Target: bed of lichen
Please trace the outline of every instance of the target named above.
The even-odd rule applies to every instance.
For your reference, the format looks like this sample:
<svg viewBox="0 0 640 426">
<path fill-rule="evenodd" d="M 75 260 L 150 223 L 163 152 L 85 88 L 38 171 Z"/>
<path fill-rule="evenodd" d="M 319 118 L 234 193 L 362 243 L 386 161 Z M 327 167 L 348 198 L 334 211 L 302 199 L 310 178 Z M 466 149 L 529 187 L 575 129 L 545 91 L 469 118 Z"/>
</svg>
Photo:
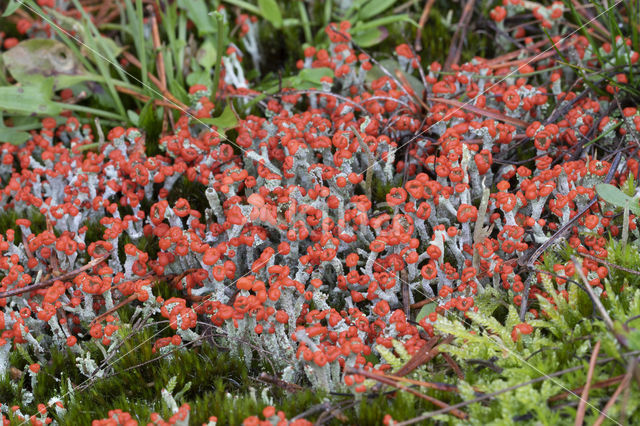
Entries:
<svg viewBox="0 0 640 426">
<path fill-rule="evenodd" d="M 568 421 L 638 423 L 640 366 L 639 191 L 640 111 L 639 1 L 597 2 L 467 1 L 460 11 L 447 2 L 345 1 L 121 1 L 11 0 L 0 20 L 0 307 L 0 410 L 4 424 L 317 424 L 506 423 L 556 424 Z"/>
</svg>

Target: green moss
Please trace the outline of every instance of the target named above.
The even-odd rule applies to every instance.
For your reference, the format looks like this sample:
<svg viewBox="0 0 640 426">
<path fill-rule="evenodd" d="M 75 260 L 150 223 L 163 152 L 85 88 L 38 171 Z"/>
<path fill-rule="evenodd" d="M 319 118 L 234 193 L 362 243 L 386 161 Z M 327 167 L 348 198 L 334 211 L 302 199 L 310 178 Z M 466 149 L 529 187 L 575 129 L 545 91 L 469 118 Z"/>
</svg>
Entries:
<svg viewBox="0 0 640 426">
<path fill-rule="evenodd" d="M 284 28 L 281 30 L 276 30 L 270 25 L 261 25 L 259 29 L 259 41 L 262 58 L 262 60 L 259 66 L 262 76 L 271 73 L 284 76 L 291 75 L 292 71 L 296 70 L 295 62 L 303 56 L 301 41 L 304 37 L 300 26 Z M 279 58 L 276 60 L 271 60 L 274 58 Z"/>
<path fill-rule="evenodd" d="M 86 390 L 74 392 L 73 399 L 69 394 L 63 399 L 68 411 L 61 424 L 85 424 L 96 418 L 103 418 L 108 415 L 108 411 L 117 408 L 127 411 L 141 420 L 148 420 L 150 414 L 154 411 L 168 417 L 170 413 L 160 397 L 161 390 L 167 386 L 172 377 L 176 377 L 175 391 L 183 390 L 190 382 L 190 386 L 177 403 L 187 402 L 196 407 L 199 400 L 209 402 L 213 397 L 218 403 L 207 407 L 223 406 L 220 391 L 246 394 L 252 384 L 242 360 L 219 351 L 209 345 L 179 350 L 166 357 L 158 359 L 159 354 L 152 352 L 152 343 L 164 334 L 172 334 L 168 331 L 155 336 L 148 328 L 130 339 L 120 348 L 111 372 L 91 385 Z M 61 386 L 55 378 L 65 378 L 65 374 L 75 371 L 73 354 L 57 352 L 53 358 L 51 363 L 43 368 L 39 376 L 40 380 L 35 393 L 37 401 L 47 401 Z M 84 384 L 84 380 L 79 375 L 70 378 L 75 385 Z M 7 393 L 5 382 L 0 382 L 0 392 Z"/>
<path fill-rule="evenodd" d="M 372 182 L 372 194 L 374 210 L 376 207 L 380 208 L 378 203 L 386 203 L 386 195 L 390 192 L 392 188 L 399 187 L 402 183 L 402 176 L 396 176 L 396 179 L 394 181 L 386 183 L 381 181 L 374 175 Z M 382 209 L 387 213 L 392 214 L 393 210 L 391 206 L 387 206 Z"/>
<path fill-rule="evenodd" d="M 506 392 L 486 403 L 470 405 L 464 409 L 476 422 L 495 422 L 501 419 L 506 422 L 534 419 L 542 424 L 557 424 L 561 418 L 575 418 L 575 404 L 566 404 L 571 398 L 550 405 L 548 398 L 569 389 L 580 388 L 586 381 L 588 359 L 597 341 L 601 341 L 601 362 L 595 367 L 592 384 L 626 372 L 626 363 L 603 362 L 604 355 L 618 359 L 627 349 L 620 347 L 613 334 L 593 312 L 590 300 L 582 300 L 587 295 L 575 285 L 568 285 L 566 298 L 559 294 L 557 284 L 546 275 L 541 274 L 542 283 L 538 286 L 552 302 L 542 297 L 537 298 L 537 309 L 546 313 L 539 318 L 526 321 L 535 328 L 531 335 L 521 336 L 515 343 L 511 338 L 511 332 L 515 324 L 520 322 L 515 308 L 511 305 L 508 311 L 486 311 L 483 304 L 479 304 L 480 311 L 467 314 L 472 322 L 463 322 L 455 318 L 439 320 L 436 325 L 437 330 L 457 337 L 453 344 L 440 346 L 441 350 L 448 352 L 459 362 L 465 372 L 465 379 L 458 384 L 461 389 L 460 395 L 466 400 L 476 397 L 471 386 L 486 392 L 492 392 L 519 385 L 547 374 L 582 365 L 586 367 L 563 375 L 557 380 L 544 380 Z M 619 325 L 640 314 L 640 280 L 627 271 L 617 271 L 603 281 L 608 294 L 600 300 L 619 329 L 618 333 L 626 334 Z M 637 263 L 638 247 L 629 243 L 624 249 L 617 243 L 609 243 L 609 261 L 625 268 Z M 545 255 L 544 269 L 550 268 L 557 262 L 566 263 L 563 258 L 572 253 L 572 249 L 561 248 Z M 600 410 L 609 399 L 610 390 L 593 388 L 589 402 Z M 629 400 L 637 400 L 637 388 L 632 388 Z M 626 286 L 613 290 L 612 283 L 627 282 Z M 626 407 L 631 416 L 638 409 L 637 405 Z M 628 333 L 629 341 L 634 341 L 634 330 Z M 587 417 L 598 415 L 595 411 L 587 411 Z M 479 361 L 483 368 L 475 368 Z M 484 368 L 491 365 L 498 368 Z"/>
<path fill-rule="evenodd" d="M 128 412 L 141 422 L 147 422 L 152 412 L 159 412 L 165 419 L 173 415 L 160 396 L 163 388 L 167 388 L 174 377 L 175 383 L 172 393 L 178 404 L 188 403 L 191 408 L 191 419 L 193 424 L 201 424 L 213 415 L 218 417 L 220 424 L 240 425 L 245 418 L 260 412 L 266 406 L 274 403 L 289 414 L 301 412 L 310 406 L 319 403 L 324 395 L 317 392 L 305 391 L 298 393 L 294 397 L 277 388 L 268 390 L 266 401 L 263 392 L 265 385 L 254 379 L 265 369 L 257 364 L 247 369 L 242 356 L 234 356 L 207 343 L 178 350 L 164 357 L 152 352 L 152 345 L 157 338 L 173 335 L 172 329 L 158 329 L 148 327 L 129 338 L 119 349 L 106 375 L 92 383 L 80 374 L 75 364 L 75 355 L 70 351 L 52 350 L 50 361 L 42 366 L 35 389 L 31 389 L 31 383 L 28 374 L 23 373 L 19 379 L 7 373 L 0 378 L 0 400 L 9 405 L 20 405 L 23 412 L 35 412 L 38 403 L 47 402 L 52 396 L 60 396 L 67 411 L 65 417 L 52 416 L 62 424 L 89 424 L 93 419 L 106 418 L 110 410 L 121 409 Z M 18 351 L 13 351 L 10 356 L 10 366 L 24 372 L 30 361 L 31 355 Z M 33 391 L 34 402 L 26 407 L 21 403 L 24 391 Z M 102 359 L 96 344 L 85 342 L 84 346 L 90 348 L 94 359 Z M 124 321 L 128 321 L 132 307 L 122 308 L 119 313 Z M 123 336 L 129 331 L 121 330 Z"/>
<path fill-rule="evenodd" d="M 1 377 L 0 378 L 0 400 L 6 404 L 10 406 L 16 405 L 20 405 L 22 400 L 22 391 L 24 388 L 24 377 L 17 380 L 12 380 L 9 373 L 8 373 Z"/>
<path fill-rule="evenodd" d="M 627 271 L 613 267 L 609 267 L 609 273 L 607 278 L 616 294 L 620 292 L 621 288 L 624 284 L 631 285 L 636 288 L 640 288 L 640 276 L 630 271 L 636 271 L 640 262 L 640 252 L 635 244 L 623 244 L 615 240 L 611 240 L 607 249 L 609 255 L 607 260 L 616 265 L 627 269 Z"/>
<path fill-rule="evenodd" d="M 11 229 L 15 231 L 15 242 L 22 242 L 22 235 L 20 226 L 16 225 L 15 221 L 21 218 L 25 218 L 31 220 L 31 229 L 33 233 L 39 233 L 46 230 L 46 223 L 45 216 L 41 214 L 36 208 L 30 208 L 24 213 L 17 213 L 14 209 L 4 210 L 0 213 L 0 233 L 5 235 L 7 230 Z"/>
<path fill-rule="evenodd" d="M 50 415 L 61 424 L 88 424 L 92 419 L 107 418 L 109 410 L 118 409 L 129 412 L 134 418 L 143 423 L 148 421 L 151 413 L 157 412 L 166 419 L 172 414 L 160 396 L 162 389 L 168 387 L 171 380 L 175 377 L 174 395 L 178 404 L 188 403 L 191 408 L 190 420 L 193 425 L 206 422 L 210 416 L 217 416 L 219 424 L 240 425 L 245 418 L 259 413 L 268 405 L 274 405 L 291 418 L 328 400 L 336 409 L 334 418 L 327 424 L 379 424 L 381 418 L 388 413 L 395 418 L 406 418 L 434 408 L 429 403 L 402 392 L 379 395 L 372 399 L 365 398 L 354 406 L 351 397 L 329 395 L 308 389 L 292 394 L 276 387 L 267 387 L 255 379 L 264 369 L 259 364 L 247 369 L 242 357 L 235 357 L 208 344 L 179 350 L 164 358 L 156 359 L 158 354 L 151 351 L 153 341 L 159 337 L 172 334 L 170 330 L 157 334 L 150 327 L 128 339 L 119 350 L 108 374 L 81 391 L 82 387 L 88 383 L 75 366 L 75 356 L 69 351 L 53 351 L 50 362 L 39 372 L 36 388 L 31 390 L 28 375 L 24 374 L 17 380 L 7 375 L 0 378 L 0 399 L 10 405 L 21 405 L 24 412 L 34 412 L 38 403 L 47 402 L 52 396 L 61 396 L 68 413 L 60 418 L 51 411 Z M 12 365 L 23 371 L 28 363 L 18 354 L 11 354 Z M 21 404 L 23 391 L 33 391 L 35 402 L 26 407 Z M 325 411 L 319 410 L 310 415 L 309 419 L 315 419 Z M 429 393 L 444 400 L 451 397 L 441 393 Z M 125 308 L 122 319 L 127 319 L 129 313 Z M 95 358 L 100 359 L 94 344 Z"/>
<path fill-rule="evenodd" d="M 100 221 L 95 221 L 86 223 L 87 231 L 85 235 L 85 242 L 88 246 L 92 242 L 98 241 L 103 239 L 104 231 L 107 229 L 103 225 L 98 222 Z"/>
<path fill-rule="evenodd" d="M 198 211 L 204 216 L 205 209 L 210 207 L 205 196 L 206 186 L 199 182 L 195 181 L 191 181 L 184 176 L 176 182 L 168 198 L 169 205 L 172 207 L 179 198 L 183 198 L 187 200 L 191 208 Z"/>
</svg>

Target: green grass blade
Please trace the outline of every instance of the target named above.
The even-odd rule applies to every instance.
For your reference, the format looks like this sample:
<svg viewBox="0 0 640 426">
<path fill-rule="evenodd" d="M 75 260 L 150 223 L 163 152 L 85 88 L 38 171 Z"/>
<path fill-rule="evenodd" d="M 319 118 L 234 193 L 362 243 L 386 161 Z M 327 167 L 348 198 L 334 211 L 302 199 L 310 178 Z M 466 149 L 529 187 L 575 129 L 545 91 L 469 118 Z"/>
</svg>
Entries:
<svg viewBox="0 0 640 426">
<path fill-rule="evenodd" d="M 61 109 L 71 110 L 71 111 L 93 115 L 115 120 L 122 121 L 123 117 L 120 115 L 101 109 L 89 107 L 83 105 L 62 103 L 60 102 L 52 102 L 53 105 Z"/>
<path fill-rule="evenodd" d="M 224 21 L 223 16 L 217 11 L 213 13 L 215 17 L 217 24 L 217 39 L 215 72 L 214 76 L 212 92 L 211 96 L 214 103 L 217 97 L 217 93 L 219 85 L 223 52 L 224 34 Z"/>
<path fill-rule="evenodd" d="M 181 70 L 180 77 L 180 81 L 182 81 L 186 70 L 182 70 L 182 65 L 185 59 L 185 49 L 187 37 L 186 31 L 187 23 L 187 19 L 185 14 L 180 14 L 178 20 L 178 41 L 184 41 L 181 47 L 179 47 L 176 57 L 176 62 L 179 66 Z"/>
<path fill-rule="evenodd" d="M 325 27 L 331 22 L 332 18 L 332 12 L 331 14 L 332 9 L 332 5 L 333 1 L 332 0 L 328 0 L 325 2 L 325 6 L 323 18 L 323 28 Z"/>
<path fill-rule="evenodd" d="M 577 11 L 573 2 L 569 1 L 565 3 L 567 3 L 571 9 L 572 15 L 576 21 L 577 25 L 579 26 L 579 30 L 588 40 L 593 52 L 597 56 L 600 67 L 604 66 L 604 60 L 601 55 L 597 46 L 594 39 L 589 31 L 587 31 L 587 24 L 583 20 L 581 15 Z"/>
<path fill-rule="evenodd" d="M 127 114 L 121 99 L 117 91 L 111 74 L 109 65 L 113 65 L 124 81 L 128 81 L 126 75 L 120 66 L 118 66 L 116 58 L 111 53 L 109 49 L 102 44 L 102 37 L 90 18 L 80 4 L 78 0 L 72 0 L 77 9 L 81 11 L 86 27 L 90 30 L 85 32 L 86 39 L 84 41 L 85 45 L 96 55 L 95 60 L 100 72 L 106 83 L 110 94 L 122 119 L 126 121 Z"/>
<path fill-rule="evenodd" d="M 256 6 L 252 4 L 242 0 L 224 0 L 224 2 L 228 3 L 246 10 L 248 12 L 254 15 L 258 16 L 262 16 L 260 9 Z"/>
<path fill-rule="evenodd" d="M 120 76 L 121 80 L 128 81 L 127 73 L 118 64 L 117 59 L 107 44 L 109 40 L 115 45 L 111 40 L 104 37 L 93 23 L 90 17 L 79 2 L 78 0 L 72 0 L 75 6 L 81 13 L 84 19 L 86 40 L 84 40 L 85 44 L 89 45 L 89 42 L 92 42 L 90 47 L 101 56 L 103 61 L 109 62 L 116 70 Z"/>
<path fill-rule="evenodd" d="M 302 23 L 302 27 L 305 35 L 305 39 L 307 43 L 312 44 L 313 40 L 308 14 L 304 2 L 298 2 L 298 7 L 299 11 L 300 19 Z"/>
<path fill-rule="evenodd" d="M 165 67 L 167 74 L 167 84 L 170 88 L 175 78 L 183 85 L 183 63 L 178 59 L 180 56 L 180 51 L 186 44 L 185 40 L 176 38 L 175 30 L 178 21 L 177 16 L 177 4 L 175 3 L 166 6 L 166 12 L 160 8 L 161 19 L 163 27 L 168 39 L 168 46 L 165 52 Z M 159 5 L 159 1 L 155 3 Z"/>
</svg>

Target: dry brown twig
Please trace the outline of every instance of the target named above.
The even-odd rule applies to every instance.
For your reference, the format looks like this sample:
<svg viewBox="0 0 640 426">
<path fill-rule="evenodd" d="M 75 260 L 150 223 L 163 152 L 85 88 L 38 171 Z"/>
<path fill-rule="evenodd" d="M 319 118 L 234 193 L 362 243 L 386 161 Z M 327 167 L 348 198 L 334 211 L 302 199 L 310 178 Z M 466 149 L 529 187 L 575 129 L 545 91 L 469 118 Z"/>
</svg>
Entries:
<svg viewBox="0 0 640 426">
<path fill-rule="evenodd" d="M 421 301 L 410 305 L 410 309 L 414 310 L 415 309 L 419 309 L 424 306 L 437 300 L 437 297 L 432 297 L 434 298 L 429 298 Z"/>
<path fill-rule="evenodd" d="M 443 68 L 445 70 L 450 70 L 453 64 L 458 64 L 460 60 L 462 51 L 462 46 L 465 40 L 470 20 L 473 14 L 473 8 L 475 4 L 475 0 L 467 0 L 462 12 L 461 17 L 455 31 L 450 44 L 449 53 Z"/>
<path fill-rule="evenodd" d="M 529 52 L 530 53 L 539 53 L 537 50 L 548 43 L 548 39 L 544 39 L 522 49 L 516 50 L 488 60 L 484 60 L 480 59 L 482 65 L 491 65 L 504 63 L 504 62 L 513 60 L 521 55 L 521 54 Z"/>
<path fill-rule="evenodd" d="M 156 85 L 163 96 L 183 110 L 189 110 L 189 107 L 185 105 L 180 101 L 172 94 L 165 88 L 163 88 L 162 83 L 159 79 L 150 72 L 147 73 L 147 74 L 152 83 Z M 125 58 L 125 59 L 138 68 L 142 69 L 142 66 L 138 59 L 133 55 L 127 51 L 123 51 L 122 54 Z"/>
<path fill-rule="evenodd" d="M 111 253 L 108 253 L 91 261 L 87 264 L 70 272 L 62 274 L 42 282 L 34 284 L 33 285 L 11 290 L 1 293 L 0 294 L 0 299 L 3 298 L 14 296 L 41 289 L 46 288 L 52 285 L 57 281 L 61 281 L 63 282 L 73 278 L 83 272 L 96 266 L 109 257 Z"/>
<path fill-rule="evenodd" d="M 593 389 L 598 389 L 608 387 L 621 382 L 626 375 L 622 374 L 611 378 L 600 381 L 591 385 L 590 388 Z M 563 392 L 558 394 L 551 397 L 546 401 L 550 403 L 558 401 L 565 399 L 578 393 L 583 393 L 585 386 L 581 386 L 581 387 L 571 390 L 571 392 Z"/>
<path fill-rule="evenodd" d="M 454 372 L 458 378 L 458 379 L 462 380 L 466 379 L 465 378 L 464 374 L 461 368 L 455 361 L 448 353 L 442 352 L 441 354 L 444 359 Z"/>
<path fill-rule="evenodd" d="M 404 377 L 395 375 L 379 373 L 379 375 L 383 376 L 391 380 L 407 383 L 431 389 L 448 392 L 458 392 L 458 387 L 444 383 L 440 383 L 428 382 L 417 380 L 411 379 Z"/>
<path fill-rule="evenodd" d="M 262 372 L 258 377 L 259 380 L 269 384 L 272 384 L 288 392 L 293 393 L 298 392 L 303 390 L 303 388 L 296 384 L 287 382 L 275 376 Z"/>
<path fill-rule="evenodd" d="M 583 423 L 586 410 L 590 387 L 597 359 L 600 348 L 602 342 L 598 341 L 595 346 L 590 359 L 589 368 L 585 385 L 582 392 L 574 424 L 576 426 L 581 426 Z"/>
<path fill-rule="evenodd" d="M 630 273 L 636 275 L 640 275 L 640 271 L 634 270 L 615 264 L 604 259 L 596 256 L 594 256 L 588 253 L 581 253 L 581 256 L 585 257 L 613 268 L 621 270 L 625 272 Z"/>
<path fill-rule="evenodd" d="M 467 414 L 435 398 L 429 396 L 417 391 L 414 389 L 401 384 L 398 382 L 376 373 L 348 367 L 345 369 L 345 373 L 359 375 L 378 381 L 380 383 L 392 386 L 412 394 L 418 397 L 426 400 L 443 409 L 449 409 L 448 412 L 457 417 L 463 420 L 468 418 Z"/>
<path fill-rule="evenodd" d="M 435 347 L 439 344 L 440 336 L 435 336 L 430 339 L 422 346 L 418 350 L 406 364 L 393 374 L 396 378 L 405 376 L 420 366 L 428 362 L 436 356 L 440 352 Z M 374 386 L 373 390 L 380 390 L 382 383 L 380 382 Z M 453 336 L 448 336 L 444 343 L 449 343 L 453 340 Z"/>
<path fill-rule="evenodd" d="M 418 52 L 422 50 L 422 40 L 421 42 L 422 35 L 422 31 L 428 19 L 431 10 L 436 0 L 427 0 L 426 2 L 418 23 L 418 28 L 416 34 L 416 38 L 414 44 L 414 49 Z"/>
<path fill-rule="evenodd" d="M 499 112 L 478 107 L 467 102 L 463 102 L 452 99 L 439 98 L 433 97 L 428 97 L 427 100 L 431 102 L 437 102 L 446 104 L 450 106 L 467 110 L 478 115 L 483 116 L 507 123 L 517 127 L 526 128 L 530 125 L 526 121 L 511 117 Z"/>
<path fill-rule="evenodd" d="M 610 399 L 602 410 L 600 415 L 594 423 L 593 426 L 600 426 L 604 422 L 607 412 L 615 403 L 621 392 L 626 389 L 629 385 L 631 379 L 632 373 L 632 369 L 630 368 L 623 378 L 620 384 L 616 389 Z"/>
<path fill-rule="evenodd" d="M 133 90 L 121 86 L 115 85 L 116 90 L 123 93 L 130 95 L 143 102 L 148 102 L 151 98 L 150 96 L 144 95 Z M 154 99 L 154 103 L 156 106 L 160 106 L 177 110 L 182 111 L 182 109 L 179 105 L 160 99 Z"/>
<path fill-rule="evenodd" d="M 430 340 L 418 350 L 410 360 L 394 374 L 398 376 L 405 376 L 420 366 L 428 362 L 437 356 L 440 352 L 436 345 L 443 343 L 446 344 L 452 343 L 454 336 L 447 336 L 446 338 L 439 342 L 439 337 L 435 337 Z"/>
</svg>

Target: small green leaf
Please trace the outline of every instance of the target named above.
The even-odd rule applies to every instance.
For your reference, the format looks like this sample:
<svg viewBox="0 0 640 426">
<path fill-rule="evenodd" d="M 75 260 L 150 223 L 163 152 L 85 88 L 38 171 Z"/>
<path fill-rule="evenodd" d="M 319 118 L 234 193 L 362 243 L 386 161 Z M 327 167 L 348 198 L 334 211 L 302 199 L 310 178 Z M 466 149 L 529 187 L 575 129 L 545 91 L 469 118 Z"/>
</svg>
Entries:
<svg viewBox="0 0 640 426">
<path fill-rule="evenodd" d="M 209 15 L 210 10 L 204 0 L 178 0 L 178 6 L 186 11 L 189 18 L 195 25 L 198 30 L 198 34 L 201 36 L 207 34 L 212 34 L 216 32 L 216 29 Z"/>
<path fill-rule="evenodd" d="M 5 17 L 10 15 L 14 13 L 21 5 L 21 3 L 20 3 L 15 0 L 10 0 L 3 14 L 2 13 L 2 17 Z"/>
<path fill-rule="evenodd" d="M 300 80 L 320 85 L 322 77 L 333 77 L 334 74 L 332 69 L 327 67 L 322 67 L 320 68 L 314 68 L 310 69 L 306 68 L 301 70 L 298 76 Z"/>
<path fill-rule="evenodd" d="M 416 316 L 416 322 L 419 322 L 433 312 L 434 312 L 437 305 L 436 302 L 432 302 L 423 306 L 420 310 Z"/>
<path fill-rule="evenodd" d="M 4 127 L 0 127 L 0 144 L 4 143 L 8 143 L 14 145 L 20 145 L 29 140 L 31 136 L 28 132 L 24 131 L 17 131 L 13 129 Z"/>
<path fill-rule="evenodd" d="M 216 62 L 217 55 L 216 48 L 213 41 L 208 37 L 201 45 L 196 54 L 196 58 L 198 62 L 203 68 L 208 69 L 212 68 Z"/>
<path fill-rule="evenodd" d="M 406 14 L 399 15 L 394 15 L 388 16 L 370 21 L 365 23 L 361 22 L 357 23 L 354 27 L 352 32 L 354 33 L 359 31 L 363 31 L 367 29 L 388 25 L 400 22 L 406 22 L 418 27 L 418 24 L 413 20 Z"/>
<path fill-rule="evenodd" d="M 612 205 L 619 207 L 624 207 L 628 205 L 630 210 L 636 215 L 640 215 L 640 206 L 638 198 L 633 198 L 629 196 L 616 187 L 610 184 L 598 184 L 596 187 L 596 191 L 601 198 Z"/>
<path fill-rule="evenodd" d="M 0 110 L 7 112 L 12 112 L 24 114 L 49 115 L 57 115 L 61 112 L 61 108 L 51 101 L 53 80 L 47 78 L 36 85 L 0 87 Z"/>
<path fill-rule="evenodd" d="M 614 186 L 610 184 L 599 184 L 595 186 L 598 194 L 602 199 L 611 204 L 620 207 L 624 207 L 630 199 L 630 197 L 622 192 L 621 190 Z"/>
<path fill-rule="evenodd" d="M 46 77 L 54 77 L 54 90 L 66 88 L 83 81 L 94 80 L 96 76 L 89 74 L 75 57 L 72 51 L 60 41 L 48 39 L 29 39 L 21 42 L 9 50 L 2 54 L 3 61 L 14 79 L 20 83 L 26 84 Z"/>
<path fill-rule="evenodd" d="M 258 5 L 260 9 L 261 15 L 266 19 L 276 28 L 281 28 L 283 23 L 282 15 L 276 0 L 258 0 Z"/>
<path fill-rule="evenodd" d="M 139 116 L 135 111 L 131 110 L 127 110 L 127 115 L 132 124 L 137 127 L 139 126 Z"/>
<path fill-rule="evenodd" d="M 363 21 L 373 17 L 378 16 L 383 12 L 394 4 L 397 0 L 370 0 L 365 6 L 360 9 L 358 14 L 359 20 Z"/>
<path fill-rule="evenodd" d="M 191 73 L 186 77 L 186 81 L 189 87 L 198 84 L 202 84 L 208 87 L 212 86 L 211 76 L 209 70 L 202 70 L 200 71 L 196 71 Z"/>
<path fill-rule="evenodd" d="M 386 30 L 382 30 L 377 27 L 375 28 L 371 28 L 360 31 L 353 34 L 353 41 L 357 44 L 362 47 L 370 47 L 375 45 L 383 41 L 387 37 L 388 33 Z"/>
<path fill-rule="evenodd" d="M 245 1 L 241 0 L 224 0 L 225 2 L 236 6 L 246 10 L 248 12 L 254 15 L 259 15 L 261 14 L 260 9 L 259 9 L 254 5 Z"/>
<path fill-rule="evenodd" d="M 227 105 L 224 109 L 220 116 L 211 118 L 204 118 L 200 120 L 203 123 L 216 126 L 220 130 L 231 128 L 236 126 L 238 122 L 236 117 L 231 108 Z"/>
</svg>

